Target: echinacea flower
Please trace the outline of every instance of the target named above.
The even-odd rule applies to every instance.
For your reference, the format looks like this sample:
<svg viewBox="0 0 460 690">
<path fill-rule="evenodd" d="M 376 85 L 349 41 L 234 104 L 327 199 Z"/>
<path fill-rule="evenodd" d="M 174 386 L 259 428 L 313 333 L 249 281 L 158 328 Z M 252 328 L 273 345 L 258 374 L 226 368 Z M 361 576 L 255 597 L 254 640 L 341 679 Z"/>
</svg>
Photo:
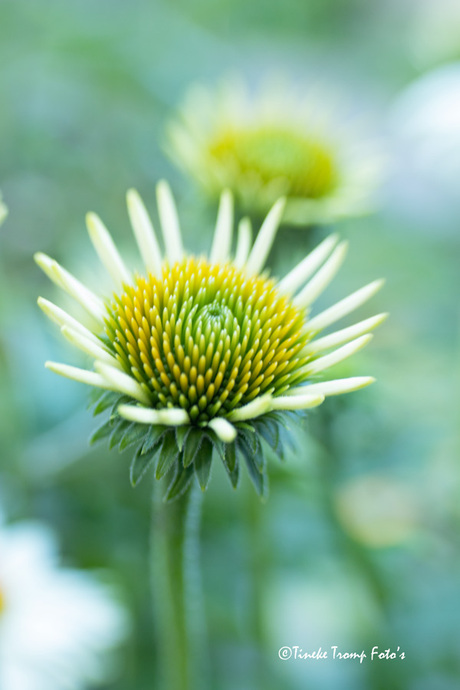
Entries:
<svg viewBox="0 0 460 690">
<path fill-rule="evenodd" d="M 110 589 L 88 573 L 58 567 L 55 540 L 49 529 L 39 523 L 19 523 L 11 526 L 0 524 L 0 686 L 2 690 L 79 690 L 108 680 L 114 669 L 111 654 L 125 637 L 129 630 L 127 614 Z"/>
<path fill-rule="evenodd" d="M 291 224 L 302 225 L 330 222 L 343 217 L 356 216 L 369 212 L 381 165 L 379 158 L 369 145 L 356 142 L 339 122 L 334 122 L 318 95 L 311 91 L 304 94 L 279 84 L 269 84 L 251 94 L 245 85 L 236 81 L 227 81 L 214 90 L 199 86 L 191 87 L 177 116 L 169 125 L 167 151 L 171 158 L 197 182 L 212 197 L 218 198 L 221 189 L 230 188 L 244 212 L 252 216 L 264 215 L 280 196 L 287 196 L 287 203 L 283 220 Z"/>
<path fill-rule="evenodd" d="M 157 188 L 158 209 L 166 252 L 163 259 L 152 223 L 138 194 L 132 190 L 127 193 L 128 212 L 146 270 L 139 274 L 129 270 L 101 220 L 94 213 L 87 216 L 89 235 L 97 253 L 114 282 L 114 292 L 100 297 L 52 259 L 40 252 L 34 258 L 51 280 L 68 293 L 87 311 L 95 326 L 90 329 L 50 301 L 39 297 L 40 308 L 59 325 L 64 336 L 93 359 L 94 371 L 47 361 L 46 366 L 56 373 L 108 391 L 96 405 L 96 413 L 112 407 L 110 419 L 94 434 L 94 440 L 110 435 L 110 445 L 138 445 L 130 472 L 134 484 L 156 459 L 156 478 L 170 472 L 169 498 L 186 490 L 195 472 L 202 489 L 207 487 L 213 453 L 221 458 L 234 485 L 238 483 L 240 456 L 245 460 L 256 488 L 263 493 L 266 481 L 263 439 L 275 448 L 282 439 L 285 425 L 284 413 L 312 408 L 322 403 L 325 397 L 355 390 L 374 381 L 370 376 L 312 383 L 320 373 L 358 351 L 372 338 L 369 332 L 386 317 L 383 313 L 331 334 L 318 337 L 323 330 L 364 303 L 379 289 L 383 281 L 374 281 L 314 317 L 309 316 L 312 303 L 334 277 L 344 259 L 347 245 L 334 235 L 325 240 L 280 281 L 262 272 L 284 208 L 284 199 L 278 200 L 267 216 L 252 247 L 250 222 L 245 218 L 239 223 L 236 250 L 232 255 L 233 201 L 228 190 L 222 193 L 214 237 L 209 257 L 196 257 L 184 253 L 176 208 L 168 185 L 161 181 Z"/>
</svg>

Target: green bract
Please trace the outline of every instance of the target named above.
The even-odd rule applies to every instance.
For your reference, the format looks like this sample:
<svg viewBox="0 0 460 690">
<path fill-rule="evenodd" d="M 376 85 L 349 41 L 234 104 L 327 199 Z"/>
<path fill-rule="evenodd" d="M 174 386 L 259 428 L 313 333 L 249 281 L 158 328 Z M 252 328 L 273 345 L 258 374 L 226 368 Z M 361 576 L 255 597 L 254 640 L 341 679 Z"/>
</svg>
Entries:
<svg viewBox="0 0 460 690">
<path fill-rule="evenodd" d="M 289 422 L 294 422 L 294 412 L 271 412 L 252 420 L 236 423 L 236 439 L 230 443 L 223 442 L 212 429 L 189 426 L 171 428 L 163 425 L 144 425 L 123 419 L 117 413 L 118 406 L 128 400 L 124 397 L 111 392 L 105 392 L 95 401 L 94 414 L 98 415 L 110 409 L 109 417 L 92 435 L 91 444 L 108 438 L 110 448 L 118 447 L 121 452 L 130 447 L 134 449 L 130 470 L 131 483 L 135 487 L 149 470 L 154 472 L 156 479 L 167 478 L 166 500 L 177 498 L 186 491 L 195 475 L 202 489 L 206 489 L 209 483 L 212 461 L 222 462 L 234 488 L 239 484 L 241 464 L 245 464 L 257 493 L 262 496 L 267 495 L 268 485 L 266 454 L 268 446 L 282 459 L 292 440 L 289 433 Z"/>
</svg>

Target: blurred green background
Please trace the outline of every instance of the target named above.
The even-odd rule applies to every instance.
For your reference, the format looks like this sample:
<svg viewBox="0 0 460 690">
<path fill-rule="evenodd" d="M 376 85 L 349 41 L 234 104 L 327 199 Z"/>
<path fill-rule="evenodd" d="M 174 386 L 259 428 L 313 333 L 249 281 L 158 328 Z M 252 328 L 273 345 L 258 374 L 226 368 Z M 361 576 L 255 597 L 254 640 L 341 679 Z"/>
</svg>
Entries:
<svg viewBox="0 0 460 690">
<path fill-rule="evenodd" d="M 109 569 L 120 586 L 135 620 L 134 633 L 120 658 L 120 679 L 109 686 L 115 690 L 146 690 L 156 686 L 148 585 L 149 480 L 133 491 L 128 480 L 129 454 L 109 453 L 104 446 L 89 448 L 88 438 L 96 423 L 87 410 L 88 390 L 43 370 L 45 358 L 76 363 L 78 358 L 35 306 L 38 293 L 53 300 L 57 295 L 31 260 L 34 251 L 45 250 L 90 284 L 98 268 L 83 225 L 87 210 L 99 212 L 121 246 L 133 251 L 124 199 L 127 188 L 136 187 L 154 212 L 154 185 L 162 175 L 169 179 L 177 197 L 187 248 L 199 250 L 209 245 L 215 212 L 163 155 L 164 127 L 191 82 L 212 84 L 229 72 L 242 72 L 251 82 L 273 71 L 288 75 L 301 89 L 323 82 L 350 105 L 381 144 L 388 158 L 387 177 L 375 215 L 341 224 L 338 230 L 352 243 L 346 264 L 319 304 L 320 309 L 377 277 L 387 278 L 385 289 L 358 316 L 389 310 L 391 317 L 365 351 L 355 356 L 344 373 L 375 375 L 378 383 L 345 399 L 332 399 L 308 417 L 307 433 L 285 465 L 272 458 L 270 499 L 263 506 L 251 500 L 248 480 L 235 494 L 217 466 L 204 503 L 203 558 L 212 686 L 218 690 L 301 689 L 330 690 L 451 690 L 460 686 L 459 415 L 458 295 L 459 235 L 458 195 L 439 188 L 437 168 L 418 180 L 417 138 L 410 139 L 410 118 L 400 125 L 397 104 L 406 87 L 429 71 L 460 58 L 460 51 L 451 38 L 453 21 L 460 22 L 454 3 L 401 0 L 382 3 L 359 0 L 253 0 L 177 0 L 173 2 L 101 0 L 0 0 L 0 186 L 10 214 L 0 231 L 0 500 L 10 519 L 40 518 L 57 530 L 65 563 L 84 568 Z M 369 653 L 373 646 L 405 650 L 405 661 L 279 661 L 278 649 L 284 645 Z M 309 230 L 287 230 L 278 248 L 285 263 L 300 259 L 312 242 Z M 251 620 L 255 598 L 262 611 L 262 625 Z M 329 231 L 315 228 L 315 242 Z M 252 574 L 260 584 L 255 593 Z"/>
</svg>

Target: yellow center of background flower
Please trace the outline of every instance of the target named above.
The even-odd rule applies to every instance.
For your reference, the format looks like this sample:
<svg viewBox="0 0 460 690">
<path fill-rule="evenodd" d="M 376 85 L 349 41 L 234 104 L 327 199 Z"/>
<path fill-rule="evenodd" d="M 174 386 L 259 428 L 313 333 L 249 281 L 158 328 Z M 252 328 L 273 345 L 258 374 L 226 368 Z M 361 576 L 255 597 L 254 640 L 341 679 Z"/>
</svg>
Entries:
<svg viewBox="0 0 460 690">
<path fill-rule="evenodd" d="M 5 608 L 5 599 L 4 594 L 0 586 L 0 615 L 2 614 Z"/>
<path fill-rule="evenodd" d="M 296 131 L 274 126 L 267 126 L 262 128 L 242 130 L 229 130 L 215 138 L 209 148 L 210 154 L 224 164 L 233 167 L 237 173 L 244 176 L 256 174 L 263 184 L 267 184 L 282 177 L 288 186 L 285 192 L 288 196 L 316 199 L 323 197 L 332 191 L 337 183 L 337 170 L 333 155 L 323 143 L 306 137 Z"/>
<path fill-rule="evenodd" d="M 180 407 L 188 411 L 192 422 L 199 423 L 221 416 L 265 393 L 281 394 L 302 379 L 301 368 L 309 359 L 300 352 L 309 338 L 305 325 L 305 312 L 292 305 L 288 299 L 277 292 L 274 281 L 258 276 L 252 277 L 230 264 L 210 264 L 205 260 L 192 257 L 171 266 L 164 265 L 162 279 L 140 277 L 109 305 L 106 332 L 111 346 L 124 369 L 149 391 L 153 408 Z"/>
</svg>

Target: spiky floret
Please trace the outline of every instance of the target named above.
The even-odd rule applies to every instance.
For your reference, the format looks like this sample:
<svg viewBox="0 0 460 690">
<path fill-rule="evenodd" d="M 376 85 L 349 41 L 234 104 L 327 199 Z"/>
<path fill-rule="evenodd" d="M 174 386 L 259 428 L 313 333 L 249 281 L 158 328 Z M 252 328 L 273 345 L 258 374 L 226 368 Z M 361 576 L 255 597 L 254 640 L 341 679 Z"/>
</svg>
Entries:
<svg viewBox="0 0 460 690">
<path fill-rule="evenodd" d="M 205 260 L 192 257 L 170 266 L 165 263 L 159 280 L 151 275 L 137 278 L 134 285 L 125 287 L 123 294 L 113 299 L 106 325 L 107 339 L 124 370 L 138 380 L 148 396 L 154 409 L 173 407 L 185 409 L 193 423 L 206 423 L 216 417 L 224 416 L 264 394 L 280 395 L 302 381 L 302 368 L 311 358 L 301 352 L 309 339 L 305 324 L 304 311 L 291 304 L 287 297 L 276 292 L 274 281 L 258 276 L 249 276 L 231 264 L 211 264 Z"/>
<path fill-rule="evenodd" d="M 150 219 L 136 191 L 128 192 L 128 208 L 134 232 L 145 266 L 145 274 L 129 272 L 108 231 L 97 216 L 89 213 L 87 221 L 90 237 L 101 260 L 116 285 L 113 294 L 101 299 L 51 258 L 38 253 L 35 260 L 47 275 L 85 308 L 95 325 L 91 330 L 55 304 L 39 297 L 40 308 L 59 325 L 64 336 L 94 359 L 94 371 L 48 361 L 46 366 L 55 372 L 107 391 L 97 401 L 95 414 L 110 409 L 109 419 L 93 434 L 93 441 L 108 436 L 111 444 L 123 449 L 136 444 L 130 475 L 134 485 L 153 463 L 157 478 L 169 474 L 168 499 L 186 490 L 194 473 L 203 489 L 207 487 L 213 454 L 221 458 L 234 485 L 238 482 L 240 459 L 244 459 L 257 490 L 263 494 L 266 487 L 264 443 L 270 444 L 282 456 L 287 414 L 321 405 L 325 397 L 355 390 L 374 381 L 368 376 L 311 384 L 311 378 L 357 351 L 371 339 L 369 332 L 385 318 L 384 313 L 322 337 L 316 336 L 331 324 L 358 307 L 379 289 L 381 280 L 367 285 L 311 319 L 309 313 L 311 304 L 333 278 L 345 257 L 346 245 L 331 235 L 279 282 L 262 272 L 284 208 L 283 200 L 278 201 L 267 216 L 251 249 L 249 220 L 241 220 L 235 256 L 231 259 L 232 197 L 227 191 L 222 194 L 214 239 L 209 258 L 184 255 L 178 217 L 169 187 L 163 182 L 158 185 L 158 205 L 166 252 L 164 261 Z"/>
<path fill-rule="evenodd" d="M 334 117 L 334 107 L 327 102 L 331 100 L 326 94 L 310 89 L 304 94 L 297 84 L 291 86 L 285 81 L 268 81 L 253 90 L 241 80 L 233 78 L 221 81 L 214 89 L 195 85 L 188 90 L 177 115 L 168 125 L 166 150 L 175 163 L 193 178 L 210 197 L 217 197 L 224 186 L 231 189 L 244 212 L 258 217 L 266 213 L 276 199 L 283 195 L 288 199 L 283 221 L 305 227 L 315 223 L 330 222 L 338 218 L 358 216 L 370 212 L 383 167 L 382 157 L 375 145 L 363 140 L 362 130 L 353 133 Z"/>
</svg>

